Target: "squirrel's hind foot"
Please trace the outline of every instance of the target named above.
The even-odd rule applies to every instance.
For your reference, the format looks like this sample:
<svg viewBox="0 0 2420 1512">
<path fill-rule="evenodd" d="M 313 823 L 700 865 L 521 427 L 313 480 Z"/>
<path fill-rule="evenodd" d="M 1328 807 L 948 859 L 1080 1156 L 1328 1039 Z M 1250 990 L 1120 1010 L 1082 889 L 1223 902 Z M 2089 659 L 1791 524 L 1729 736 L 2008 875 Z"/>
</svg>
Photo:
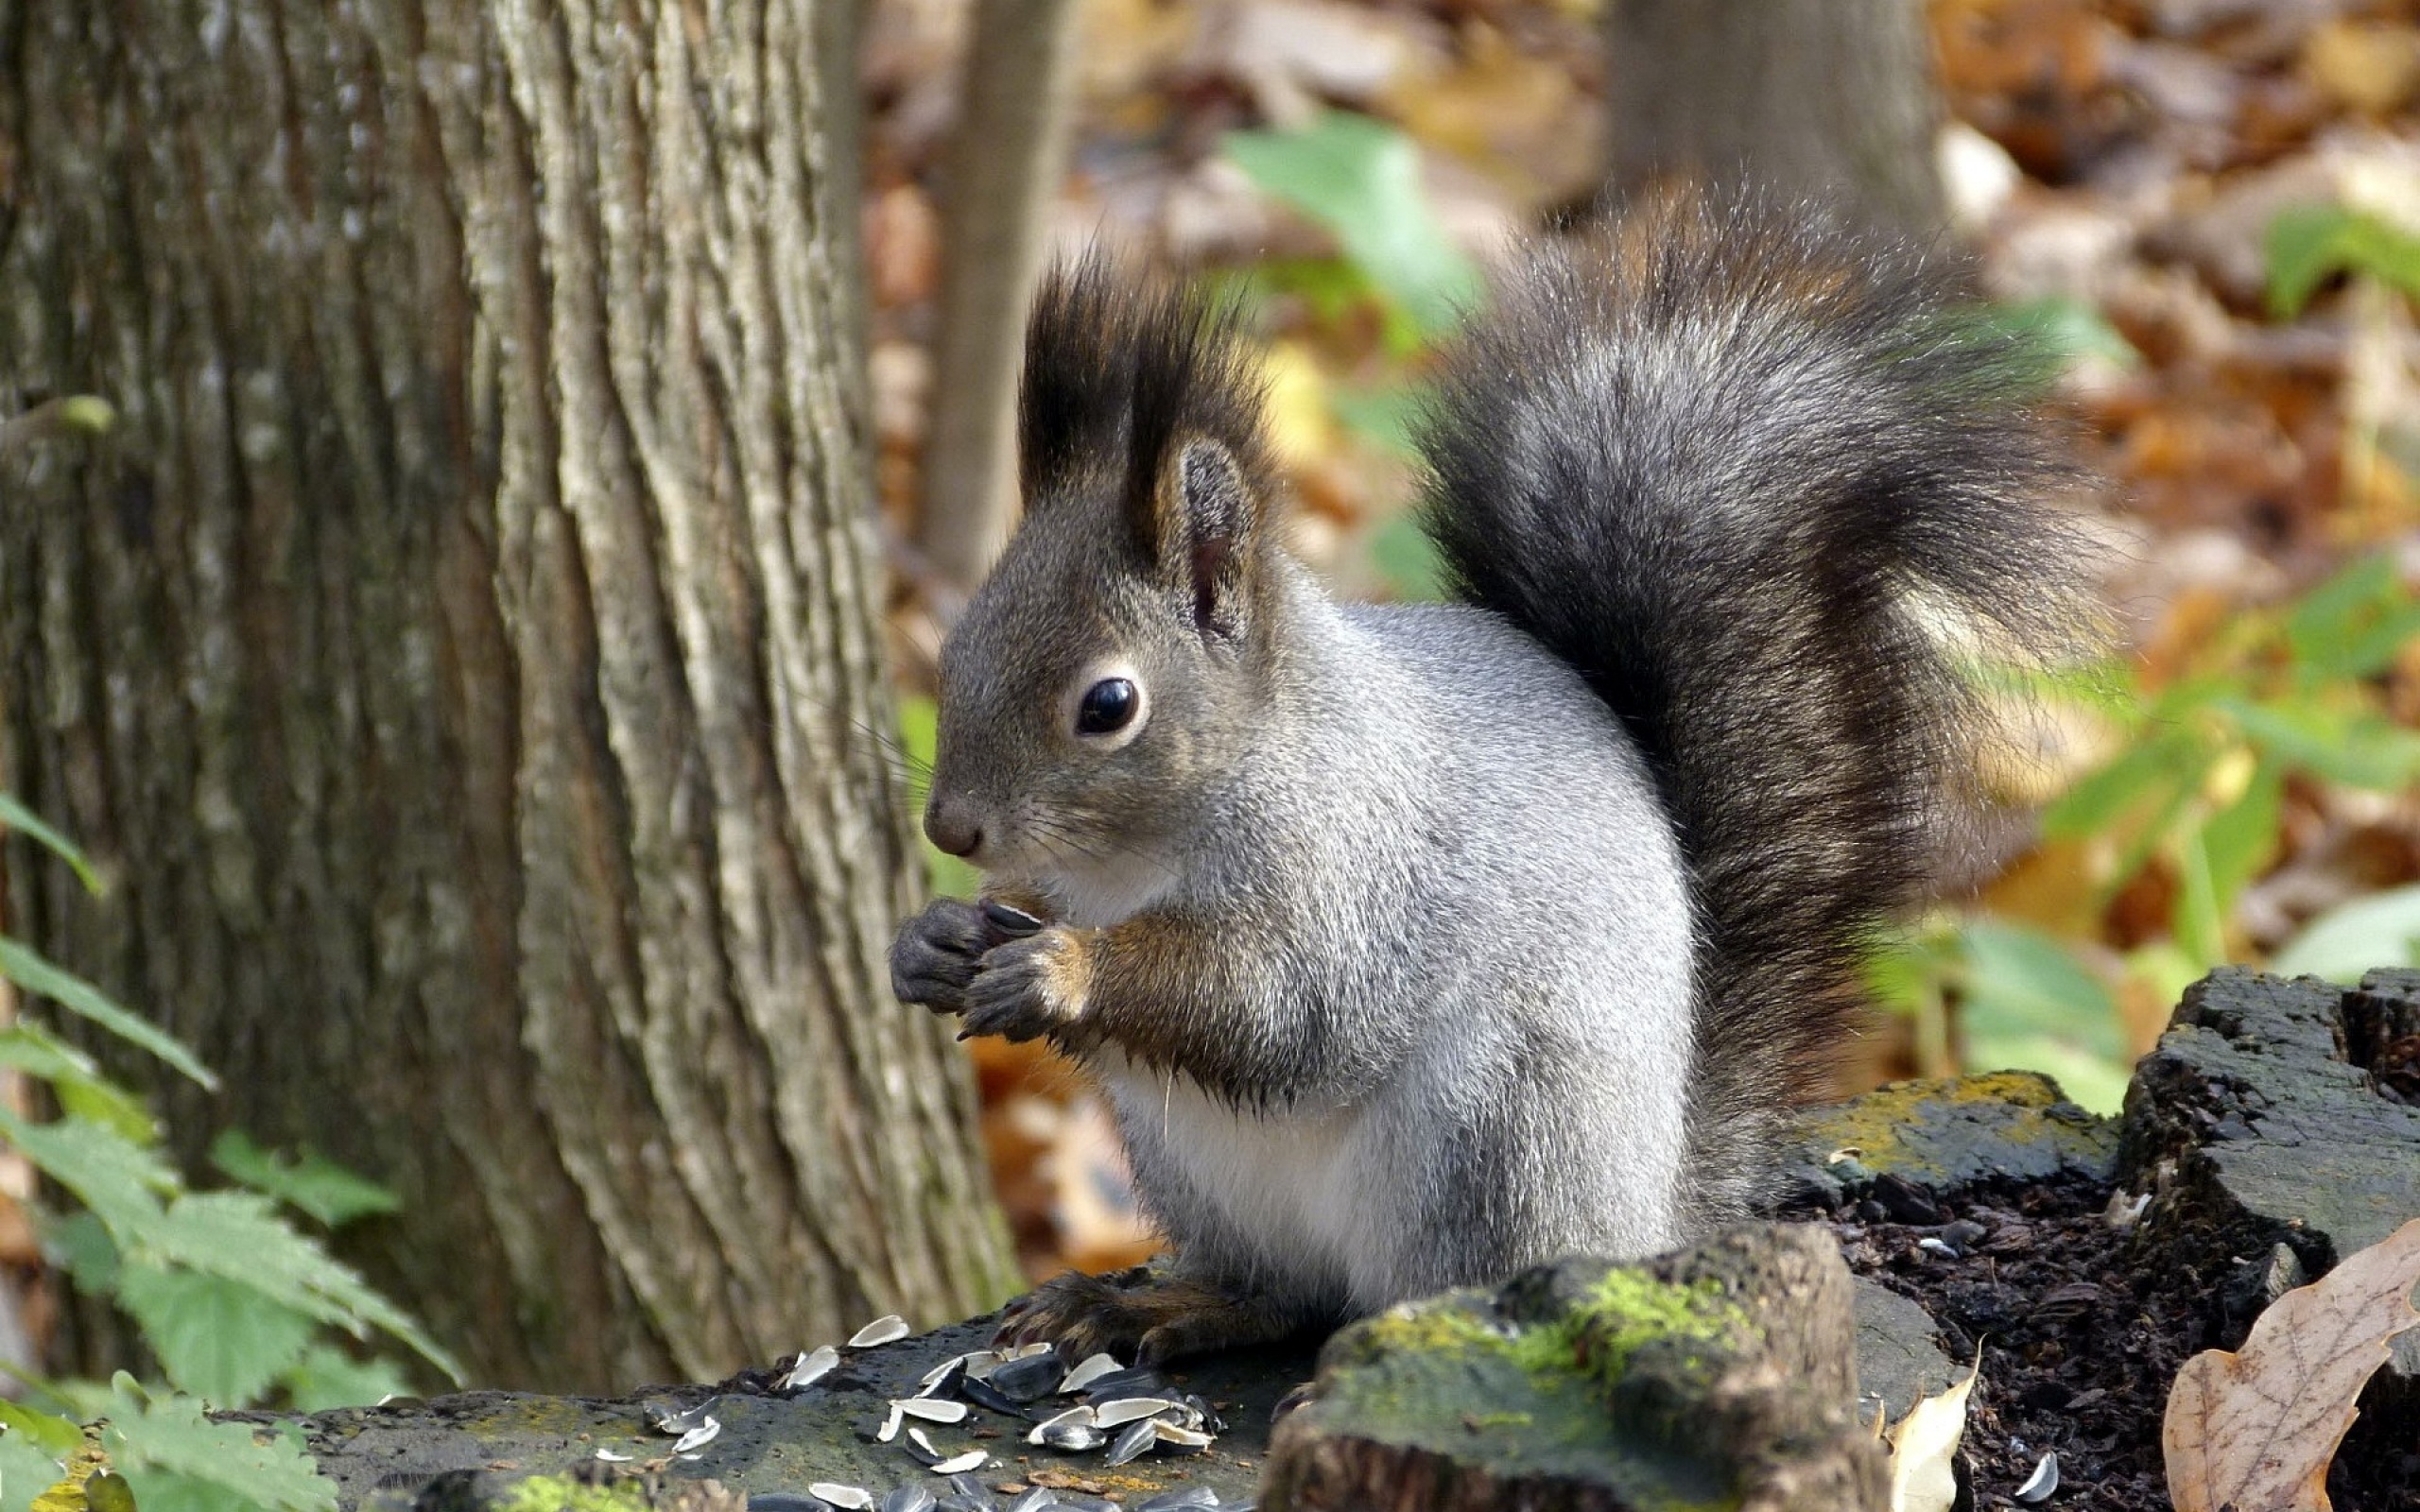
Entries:
<svg viewBox="0 0 2420 1512">
<path fill-rule="evenodd" d="M 1195 1280 L 1130 1271 L 1101 1278 L 1070 1271 L 1043 1284 L 1007 1307 L 995 1342 L 1005 1345 L 1047 1341 L 1057 1344 L 1062 1359 L 1078 1360 L 1098 1351 L 1154 1366 L 1179 1358 L 1277 1340 L 1295 1332 L 1303 1321 L 1294 1312 L 1268 1297 L 1236 1293 Z"/>
</svg>

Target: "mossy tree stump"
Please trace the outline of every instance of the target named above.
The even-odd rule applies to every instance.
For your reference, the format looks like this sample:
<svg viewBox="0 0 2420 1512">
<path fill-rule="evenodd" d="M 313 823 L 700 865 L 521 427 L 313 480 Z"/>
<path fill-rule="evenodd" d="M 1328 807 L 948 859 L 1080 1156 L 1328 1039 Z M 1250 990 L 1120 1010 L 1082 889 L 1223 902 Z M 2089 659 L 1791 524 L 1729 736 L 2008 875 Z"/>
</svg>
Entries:
<svg viewBox="0 0 2420 1512">
<path fill-rule="evenodd" d="M 1878 1444 L 1855 1422 L 1852 1282 L 1829 1236 L 1818 1228 L 1764 1226 L 1737 1229 L 1685 1251 L 1631 1265 L 1576 1260 L 1524 1274 L 1494 1291 L 1463 1291 L 1399 1308 L 1346 1330 L 1328 1346 L 1310 1400 L 1280 1424 L 1272 1439 L 1262 1504 L 1289 1512 L 1351 1509 L 1427 1512 L 1524 1507 L 1635 1512 L 1684 1506 L 1742 1507 L 1766 1512 L 1848 1512 L 1883 1505 L 1886 1463 Z"/>
</svg>

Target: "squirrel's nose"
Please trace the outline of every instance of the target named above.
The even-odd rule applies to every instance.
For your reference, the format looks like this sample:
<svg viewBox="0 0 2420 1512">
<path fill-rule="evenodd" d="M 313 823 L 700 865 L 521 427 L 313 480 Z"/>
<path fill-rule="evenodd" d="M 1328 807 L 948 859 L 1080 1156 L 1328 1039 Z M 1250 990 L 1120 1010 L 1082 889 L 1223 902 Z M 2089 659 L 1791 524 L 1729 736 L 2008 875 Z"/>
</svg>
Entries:
<svg viewBox="0 0 2420 1512">
<path fill-rule="evenodd" d="M 952 856 L 966 857 L 976 851 L 983 842 L 980 824 L 960 805 L 945 802 L 937 797 L 926 807 L 924 823 L 926 833 L 936 847 Z"/>
</svg>

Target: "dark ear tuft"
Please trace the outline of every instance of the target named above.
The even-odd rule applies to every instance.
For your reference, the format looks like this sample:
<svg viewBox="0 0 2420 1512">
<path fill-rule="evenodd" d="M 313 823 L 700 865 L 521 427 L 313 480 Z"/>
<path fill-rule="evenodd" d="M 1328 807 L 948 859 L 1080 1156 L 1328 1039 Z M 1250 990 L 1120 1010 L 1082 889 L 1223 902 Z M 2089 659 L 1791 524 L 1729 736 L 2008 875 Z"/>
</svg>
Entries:
<svg viewBox="0 0 2420 1512">
<path fill-rule="evenodd" d="M 1163 549 L 1163 562 L 1183 562 L 1189 581 L 1197 630 L 1232 637 L 1239 632 L 1253 562 L 1249 547 L 1259 509 L 1251 488 L 1232 455 L 1216 440 L 1197 439 L 1184 444 L 1173 470 L 1175 500 L 1163 513 L 1163 531 L 1172 527 L 1182 532 L 1180 550 Z"/>
<path fill-rule="evenodd" d="M 1169 559 L 1168 550 L 1193 539 L 1184 511 L 1189 489 L 1179 477 L 1178 454 L 1205 440 L 1231 483 L 1220 496 L 1242 507 L 1229 550 L 1243 557 L 1252 532 L 1269 528 L 1269 510 L 1253 503 L 1275 498 L 1262 429 L 1264 386 L 1257 364 L 1240 336 L 1236 308 L 1199 294 L 1121 277 L 1099 253 L 1055 270 L 1045 282 L 1028 326 L 1020 400 L 1020 476 L 1027 509 L 1048 508 L 1077 498 L 1113 501 L 1145 558 L 1165 573 L 1192 576 L 1188 556 Z"/>
</svg>

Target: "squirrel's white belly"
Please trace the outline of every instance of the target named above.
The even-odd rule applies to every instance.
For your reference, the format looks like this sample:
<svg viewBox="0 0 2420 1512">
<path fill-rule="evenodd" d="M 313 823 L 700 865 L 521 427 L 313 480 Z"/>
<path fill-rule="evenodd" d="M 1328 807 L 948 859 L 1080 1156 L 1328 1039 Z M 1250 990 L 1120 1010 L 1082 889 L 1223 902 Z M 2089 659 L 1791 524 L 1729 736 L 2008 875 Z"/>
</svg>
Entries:
<svg viewBox="0 0 2420 1512">
<path fill-rule="evenodd" d="M 1223 1221 L 1224 1233 L 1184 1236 L 1199 1246 L 1205 1239 L 1230 1263 L 1263 1271 L 1265 1279 L 1303 1290 L 1306 1281 L 1346 1297 L 1370 1289 L 1373 1270 L 1384 1267 L 1372 1246 L 1378 1237 L 1372 1206 L 1386 1199 L 1366 1177 L 1369 1130 L 1358 1109 L 1238 1111 L 1205 1094 L 1190 1081 L 1117 1060 L 1100 1069 L 1137 1169 L 1167 1171 Z"/>
</svg>

